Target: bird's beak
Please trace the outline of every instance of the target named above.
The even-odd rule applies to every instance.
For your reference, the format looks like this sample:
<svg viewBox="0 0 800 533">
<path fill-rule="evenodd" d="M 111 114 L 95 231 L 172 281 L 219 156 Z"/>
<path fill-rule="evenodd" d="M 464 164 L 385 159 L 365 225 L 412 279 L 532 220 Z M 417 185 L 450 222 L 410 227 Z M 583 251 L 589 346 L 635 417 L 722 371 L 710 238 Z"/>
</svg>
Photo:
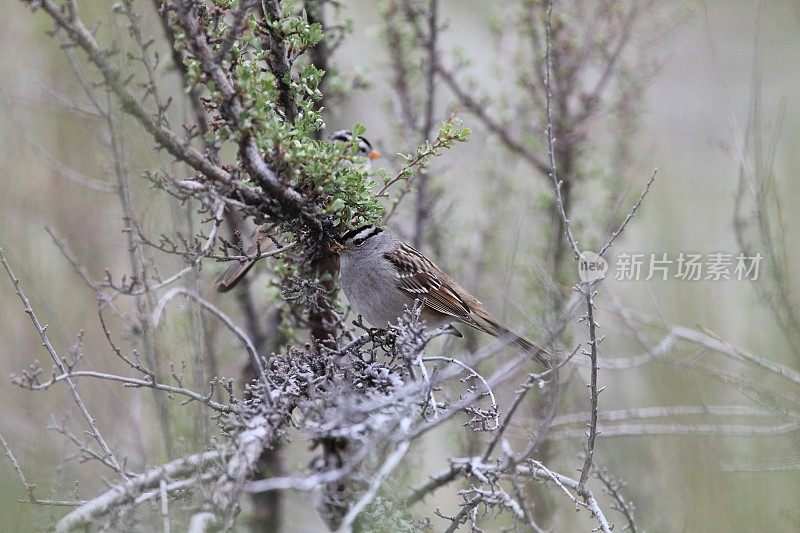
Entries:
<svg viewBox="0 0 800 533">
<path fill-rule="evenodd" d="M 381 154 L 378 150 L 372 149 L 368 155 L 368 158 L 373 161 L 380 158 Z"/>
<path fill-rule="evenodd" d="M 333 254 L 337 255 L 341 254 L 344 249 L 343 245 L 339 243 L 334 241 L 329 246 L 329 252 Z"/>
</svg>

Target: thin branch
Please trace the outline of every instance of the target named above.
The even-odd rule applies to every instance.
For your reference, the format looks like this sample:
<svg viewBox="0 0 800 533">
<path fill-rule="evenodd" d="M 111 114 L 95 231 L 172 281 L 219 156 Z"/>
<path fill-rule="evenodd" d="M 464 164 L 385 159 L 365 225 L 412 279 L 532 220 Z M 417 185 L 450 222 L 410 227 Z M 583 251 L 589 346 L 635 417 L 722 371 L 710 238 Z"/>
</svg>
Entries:
<svg viewBox="0 0 800 533">
<path fill-rule="evenodd" d="M 707 416 L 730 417 L 753 417 L 768 418 L 775 417 L 775 413 L 769 409 L 738 405 L 704 405 L 700 406 L 671 406 L 613 410 L 606 410 L 598 415 L 598 422 L 625 422 L 638 419 L 646 419 L 682 416 Z M 577 412 L 556 417 L 552 420 L 551 425 L 557 427 L 584 422 L 589 414 L 584 412 Z"/>
<path fill-rule="evenodd" d="M 487 110 L 487 105 L 474 99 L 457 81 L 454 74 L 437 61 L 436 68 L 439 75 L 464 106 L 468 110 L 483 123 L 490 132 L 497 136 L 506 148 L 513 153 L 521 157 L 529 164 L 544 175 L 548 175 L 551 171 L 546 162 L 537 157 L 533 152 L 525 147 L 509 133 L 509 125 L 498 122 Z"/>
<path fill-rule="evenodd" d="M 160 481 L 159 490 L 159 494 L 161 502 L 161 512 L 163 524 L 163 533 L 169 533 L 170 531 L 169 509 L 168 506 L 168 491 L 167 484 L 166 480 L 162 478 Z"/>
<path fill-rule="evenodd" d="M 24 307 L 25 311 L 39 335 L 45 348 L 49 354 L 56 366 L 63 375 L 68 373 L 64 362 L 51 343 L 46 332 L 47 326 L 43 326 L 36 315 L 22 289 L 19 281 L 14 274 L 6 258 L 2 246 L 0 246 L 0 260 L 15 288 L 16 292 Z M 105 455 L 123 479 L 127 479 L 125 473 L 106 442 L 78 392 L 76 385 L 68 376 L 66 380 L 72 396 L 88 425 L 94 438 L 98 443 Z"/>
<path fill-rule="evenodd" d="M 403 440 L 398 444 L 396 449 L 388 456 L 381 467 L 376 473 L 372 475 L 368 489 L 350 509 L 347 514 L 343 519 L 339 531 L 343 533 L 351 531 L 352 524 L 361 512 L 375 497 L 379 488 L 390 474 L 399 464 L 409 450 L 410 444 L 409 440 Z"/>
<path fill-rule="evenodd" d="M 549 168 L 547 172 L 551 179 L 555 192 L 557 209 L 563 223 L 568 242 L 574 254 L 576 259 L 580 259 L 581 254 L 576 240 L 572 233 L 570 222 L 565 209 L 562 193 L 563 180 L 558 180 L 555 157 L 555 146 L 556 140 L 553 135 L 552 104 L 551 78 L 552 62 L 551 54 L 552 12 L 553 1 L 549 0 L 547 9 L 545 63 L 546 63 L 544 83 L 546 95 L 546 114 L 547 118 L 546 131 L 548 146 Z"/>
<path fill-rule="evenodd" d="M 585 504 L 597 521 L 600 529 L 604 533 L 611 533 L 613 526 L 609 523 L 599 505 L 593 494 L 583 483 L 548 469 L 543 464 L 536 461 L 531 461 L 532 467 L 521 465 L 516 468 L 519 473 L 525 473 L 541 479 L 549 479 L 554 481 L 567 495 L 575 504 L 577 502 L 574 497 L 568 492 L 567 487 L 574 489 L 583 497 Z"/>
<path fill-rule="evenodd" d="M 28 496 L 28 500 L 32 502 L 38 502 L 37 498 L 34 495 L 34 491 L 35 485 L 29 483 L 26 478 L 12 451 L 2 435 L 0 433 L 0 445 L 4 450 L 5 454 L 8 458 L 18 478 L 21 482 Z"/>
<path fill-rule="evenodd" d="M 88 190 L 105 193 L 115 193 L 117 189 L 114 185 L 108 183 L 88 176 L 67 166 L 49 152 L 26 126 L 18 118 L 15 113 L 16 106 L 11 104 L 9 99 L 3 95 L 2 101 L 3 101 L 17 132 L 18 132 L 26 139 L 30 146 L 36 153 L 39 159 L 53 171 L 68 181 L 74 184 L 85 188 Z"/>
<path fill-rule="evenodd" d="M 468 515 L 470 515 L 477 506 L 480 505 L 483 499 L 481 495 L 477 493 L 477 495 L 462 504 L 461 503 L 461 508 L 455 516 L 451 518 L 451 523 L 445 531 L 445 533 L 454 533 L 467 519 Z"/>
<path fill-rule="evenodd" d="M 457 359 L 451 357 L 435 356 L 426 356 L 421 360 L 425 362 L 430 361 L 441 361 L 460 366 L 475 377 L 482 382 L 491 401 L 493 409 L 497 410 L 497 402 L 491 387 L 484 377 L 470 366 Z"/>
<path fill-rule="evenodd" d="M 430 377 L 426 367 L 423 359 L 419 359 L 417 363 L 420 369 L 423 378 L 423 382 L 427 384 L 429 388 L 429 392 L 428 397 L 434 419 L 438 418 L 438 404 L 434 392 L 434 387 L 430 383 Z"/>
<path fill-rule="evenodd" d="M 517 392 L 514 400 L 508 410 L 503 421 L 498 430 L 481 457 L 481 461 L 487 461 L 492 452 L 506 431 L 516 411 L 522 403 L 528 392 L 536 384 L 541 382 L 544 378 L 534 374 L 529 374 L 525 381 Z M 559 368 L 567 364 L 578 352 L 580 345 L 578 345 L 570 355 L 553 368 L 545 372 L 554 375 Z"/>
<path fill-rule="evenodd" d="M 173 275 L 153 285 L 125 292 L 126 295 L 140 295 L 148 293 L 152 293 L 173 283 L 196 269 L 200 264 L 203 258 L 212 257 L 211 252 L 213 248 L 220 225 L 223 221 L 224 207 L 224 203 L 218 202 L 214 210 L 213 223 L 205 242 L 195 256 L 191 260 L 191 264 L 185 267 Z"/>
<path fill-rule="evenodd" d="M 258 370 L 262 383 L 269 389 L 269 384 L 267 379 L 263 361 L 252 341 L 245 331 L 240 328 L 234 321 L 218 308 L 193 292 L 183 287 L 174 287 L 165 293 L 159 301 L 153 313 L 152 319 L 153 327 L 157 327 L 160 321 L 161 316 L 168 302 L 178 295 L 182 295 L 194 301 L 221 320 L 226 326 L 230 330 L 243 342 L 248 351 L 254 366 Z M 266 394 L 265 398 L 268 403 L 270 402 L 270 394 Z"/>
<path fill-rule="evenodd" d="M 187 388 L 173 386 L 152 381 L 148 379 L 141 379 L 93 371 L 68 371 L 67 373 L 55 376 L 50 380 L 46 382 L 27 385 L 22 383 L 18 384 L 24 388 L 34 390 L 44 390 L 59 382 L 69 380 L 73 378 L 84 377 L 120 382 L 129 386 L 150 388 L 163 391 L 172 394 L 178 394 L 202 403 L 215 410 L 221 412 L 232 412 L 235 410 L 232 406 L 221 404 L 211 399 L 211 395 L 205 396 Z"/>
<path fill-rule="evenodd" d="M 595 306 L 593 298 L 595 294 L 591 285 L 583 286 L 585 293 L 587 313 L 585 317 L 588 323 L 589 335 L 589 353 L 591 363 L 590 392 L 590 420 L 588 424 L 587 440 L 585 457 L 583 466 L 581 470 L 580 483 L 581 487 L 585 486 L 592 468 L 595 440 L 598 433 L 597 425 L 598 419 L 598 399 L 602 389 L 597 388 L 598 364 L 598 345 L 602 340 L 597 337 L 596 330 L 597 326 L 593 315 Z"/>
<path fill-rule="evenodd" d="M 173 131 L 159 124 L 159 120 L 145 111 L 127 90 L 122 75 L 96 40 L 92 32 L 86 28 L 81 19 L 60 8 L 53 0 L 25 0 L 32 8 L 41 7 L 86 53 L 90 61 L 98 68 L 105 82 L 120 102 L 122 109 L 135 117 L 156 140 L 162 146 L 173 155 L 210 178 L 225 183 L 232 183 L 231 175 L 221 167 L 213 163 L 203 154 L 188 144 L 181 141 Z"/>
<path fill-rule="evenodd" d="M 66 241 L 60 238 L 49 226 L 45 226 L 45 230 L 51 237 L 53 241 L 78 275 L 82 278 L 85 284 L 94 291 L 96 297 L 102 306 L 108 305 L 115 314 L 119 317 L 125 319 L 125 315 L 114 302 L 112 297 L 106 294 L 101 283 L 94 279 L 88 271 L 85 265 L 80 262 Z"/>
<path fill-rule="evenodd" d="M 796 421 L 768 426 L 712 424 L 638 424 L 634 423 L 604 426 L 598 426 L 598 435 L 603 438 L 620 437 L 632 437 L 668 435 L 704 436 L 768 437 L 778 435 L 785 435 L 797 432 L 800 428 L 800 423 Z M 556 441 L 574 439 L 586 436 L 586 430 L 580 430 L 564 429 L 552 432 L 548 438 Z"/>
<path fill-rule="evenodd" d="M 300 243 L 296 242 L 289 243 L 291 244 L 284 245 L 274 250 L 266 251 L 252 255 L 245 254 L 241 255 L 211 255 L 208 257 L 222 262 L 231 261 L 247 262 L 260 260 L 264 258 L 273 257 L 290 250 L 298 247 Z"/>
<path fill-rule="evenodd" d="M 620 226 L 617 230 L 613 232 L 607 241 L 597 254 L 601 256 L 611 247 L 616 239 L 625 229 L 628 224 L 642 204 L 645 198 L 649 192 L 653 183 L 654 183 L 658 170 L 659 169 L 654 169 L 653 173 L 648 181 L 644 190 L 637 201 Z"/>
<path fill-rule="evenodd" d="M 55 529 L 57 533 L 65 533 L 79 527 L 90 525 L 95 519 L 112 511 L 125 502 L 132 502 L 143 490 L 159 486 L 162 479 L 180 477 L 217 466 L 221 455 L 220 451 L 210 451 L 192 455 L 175 460 L 150 470 L 136 477 L 114 486 L 104 493 L 74 510 L 57 522 Z"/>
<path fill-rule="evenodd" d="M 615 503 L 612 508 L 622 513 L 625 517 L 628 523 L 623 529 L 623 531 L 628 530 L 634 533 L 637 531 L 634 515 L 635 508 L 634 504 L 623 496 L 621 490 L 625 485 L 624 481 L 614 479 L 608 471 L 604 469 L 597 469 L 595 475 L 601 481 L 605 487 L 605 492 L 611 496 Z"/>
<path fill-rule="evenodd" d="M 664 328 L 676 339 L 701 346 L 735 360 L 744 361 L 785 379 L 795 385 L 800 385 L 800 372 L 787 366 L 776 363 L 764 357 L 758 356 L 723 339 L 706 328 L 701 331 L 671 323 L 666 323 L 659 319 L 636 311 L 625 309 L 619 309 L 620 314 L 626 318 L 650 326 Z"/>
</svg>

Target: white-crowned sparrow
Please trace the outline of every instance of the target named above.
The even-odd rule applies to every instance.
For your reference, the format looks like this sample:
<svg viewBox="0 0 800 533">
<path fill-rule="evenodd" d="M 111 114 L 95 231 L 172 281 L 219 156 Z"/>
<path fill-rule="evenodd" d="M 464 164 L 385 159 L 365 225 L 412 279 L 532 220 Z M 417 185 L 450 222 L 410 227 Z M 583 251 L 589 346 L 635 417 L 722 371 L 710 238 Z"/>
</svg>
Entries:
<svg viewBox="0 0 800 533">
<path fill-rule="evenodd" d="M 251 244 L 246 251 L 246 256 L 255 258 L 242 261 L 233 261 L 230 265 L 214 282 L 217 290 L 222 293 L 233 289 L 258 261 L 258 255 L 269 252 L 275 249 L 275 244 L 269 237 L 269 228 L 263 225 L 256 227 L 250 239 Z M 368 168 L 371 161 L 379 158 L 381 154 L 373 148 L 370 142 L 364 136 L 358 136 L 358 150 L 357 155 L 363 158 L 363 165 Z M 329 141 L 346 143 L 355 142 L 353 131 L 348 130 L 338 130 L 329 136 Z"/>
<path fill-rule="evenodd" d="M 515 333 L 495 319 L 476 298 L 416 249 L 399 239 L 395 234 L 374 226 L 365 226 L 345 233 L 331 249 L 340 255 L 341 286 L 348 300 L 355 310 L 375 327 L 385 327 L 399 318 L 407 307 L 411 307 L 416 300 L 425 301 L 421 317 L 430 329 L 454 322 L 461 322 L 478 330 L 508 341 L 534 356 L 544 367 L 550 367 L 550 354 L 526 338 Z"/>
</svg>

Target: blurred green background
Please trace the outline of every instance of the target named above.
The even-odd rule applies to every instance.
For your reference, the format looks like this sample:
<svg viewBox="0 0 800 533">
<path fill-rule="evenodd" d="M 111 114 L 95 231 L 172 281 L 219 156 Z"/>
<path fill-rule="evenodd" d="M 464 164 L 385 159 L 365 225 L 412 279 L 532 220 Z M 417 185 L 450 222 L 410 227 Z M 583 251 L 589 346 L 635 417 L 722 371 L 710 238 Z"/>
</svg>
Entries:
<svg viewBox="0 0 800 533">
<path fill-rule="evenodd" d="M 794 230 L 800 205 L 800 101 L 800 8 L 796 0 L 772 0 L 760 7 L 746 0 L 713 0 L 674 6 L 685 15 L 663 25 L 663 34 L 647 41 L 661 67 L 646 86 L 645 97 L 632 142 L 636 149 L 631 204 L 654 167 L 659 168 L 655 188 L 615 250 L 633 252 L 737 252 L 732 220 L 739 165 L 731 149 L 748 128 L 755 77 L 760 78 L 766 146 L 774 146 L 774 177 L 784 216 L 790 266 L 800 262 L 800 233 Z M 84 329 L 86 365 L 97 370 L 125 372 L 108 350 L 96 317 L 97 302 L 44 231 L 47 225 L 67 241 L 95 278 L 106 268 L 118 275 L 128 269 L 119 206 L 115 195 L 89 190 L 63 178 L 53 168 L 60 164 L 99 181 L 113 183 L 113 168 L 92 119 L 64 107 L 64 99 L 84 101 L 56 41 L 45 35 L 50 26 L 43 14 L 32 14 L 21 3 L 6 0 L 0 26 L 0 168 L 0 242 L 54 343 L 65 353 Z M 756 437 L 666 435 L 599 438 L 596 459 L 628 482 L 627 495 L 636 503 L 639 526 L 648 531 L 800 531 L 800 440 L 797 431 Z M 508 156 L 466 111 L 460 115 L 473 137 L 434 163 L 435 177 L 448 207 L 443 231 L 446 253 L 436 259 L 466 283 L 488 306 L 518 324 L 525 309 L 536 307 L 527 301 L 539 232 L 527 215 L 546 183 L 519 165 L 504 163 Z M 689 327 L 700 324 L 737 346 L 799 370 L 800 355 L 792 352 L 749 281 L 607 281 L 600 288 L 598 319 L 607 336 L 603 357 L 627 356 L 643 351 L 628 330 L 612 319 L 613 302 Z M 97 467 L 66 459 L 74 448 L 48 426 L 67 417 L 77 433 L 82 428 L 76 408 L 63 387 L 41 392 L 23 391 L 4 378 L 0 383 L 0 429 L 41 497 L 66 498 L 78 480 L 81 497 L 89 497 L 103 488 Z M 389 160 L 416 140 L 398 147 L 387 70 L 388 53 L 379 34 L 379 13 L 369 1 L 351 1 L 345 6 L 356 30 L 334 58 L 342 69 L 365 69 L 372 87 L 354 93 L 330 111 L 329 129 L 363 123 Z M 684 405 L 751 404 L 744 395 L 688 367 L 664 361 L 626 370 L 602 370 L 601 409 Z M 160 451 L 149 392 L 127 389 L 114 383 L 83 381 L 78 384 L 102 431 L 133 464 L 158 464 Z M 487 91 L 505 84 L 493 74 L 501 56 L 486 23 L 500 7 L 485 1 L 442 2 L 443 19 L 450 21 L 442 39 L 443 51 L 459 48 L 474 61 L 469 74 Z M 49 370 L 49 359 L 4 275 L 0 281 L 0 375 L 22 371 L 36 358 Z M 17 503 L 24 494 L 8 462 L 0 459 L 0 530 L 27 531 L 48 526 L 63 510 Z M 186 212 L 169 207 L 163 195 L 136 179 L 135 205 L 147 232 L 155 236 L 186 224 Z M 124 122 L 131 174 L 172 164 L 131 121 Z M 436 472 L 445 466 L 446 448 L 462 438 L 451 431 L 432 434 L 415 451 L 414 470 Z M 321 531 L 322 525 L 309 509 L 307 495 L 289 494 L 285 531 Z M 192 360 L 184 342 L 190 319 L 176 312 L 163 333 L 171 361 Z M 235 340 L 222 330 L 214 335 L 222 375 L 237 377 L 244 358 Z M 472 276 L 474 237 L 491 224 L 494 250 L 480 277 Z M 197 423 L 191 407 L 175 408 L 182 452 L 196 451 L 202 445 L 192 439 Z M 556 531 L 586 528 L 585 512 L 576 518 L 567 502 L 554 496 Z M 579 465 L 580 438 L 559 442 L 555 467 L 567 473 Z M 753 463 L 795 465 L 790 472 L 728 473 L 722 466 Z M 300 436 L 288 447 L 288 465 L 303 467 L 308 445 Z M 609 124 L 601 116 L 589 123 L 590 137 L 601 147 Z M 506 194 L 488 203 L 486 184 L 496 180 L 500 168 Z M 460 500 L 441 490 L 434 506 L 453 511 Z M 105 2 L 79 2 L 85 17 L 106 12 Z M 153 255 L 163 276 L 180 267 L 178 261 Z M 223 308 L 234 310 L 234 300 L 204 289 Z M 156 20 L 149 14 L 143 27 L 160 36 Z M 206 284 L 220 268 L 209 265 L 201 279 Z M 754 424 L 752 419 L 727 418 L 726 424 Z M 398 230 L 408 235 L 407 214 L 398 221 Z M 178 79 L 166 77 L 166 87 L 179 92 Z M 772 130 L 782 120 L 780 136 L 772 140 Z"/>
</svg>

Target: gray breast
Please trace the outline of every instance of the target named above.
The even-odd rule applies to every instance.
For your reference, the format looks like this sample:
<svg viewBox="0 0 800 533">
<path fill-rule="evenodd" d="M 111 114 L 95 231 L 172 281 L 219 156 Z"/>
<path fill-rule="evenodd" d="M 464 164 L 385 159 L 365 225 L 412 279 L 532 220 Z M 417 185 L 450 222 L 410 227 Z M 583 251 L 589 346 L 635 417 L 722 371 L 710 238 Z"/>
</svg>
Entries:
<svg viewBox="0 0 800 533">
<path fill-rule="evenodd" d="M 397 274 L 393 271 L 393 266 L 381 256 L 372 258 L 354 258 L 346 254 L 341 257 L 341 285 L 345 295 L 355 311 L 366 319 L 373 327 L 384 328 L 389 324 L 395 323 L 402 314 L 407 300 L 404 294 L 396 285 Z"/>
</svg>

